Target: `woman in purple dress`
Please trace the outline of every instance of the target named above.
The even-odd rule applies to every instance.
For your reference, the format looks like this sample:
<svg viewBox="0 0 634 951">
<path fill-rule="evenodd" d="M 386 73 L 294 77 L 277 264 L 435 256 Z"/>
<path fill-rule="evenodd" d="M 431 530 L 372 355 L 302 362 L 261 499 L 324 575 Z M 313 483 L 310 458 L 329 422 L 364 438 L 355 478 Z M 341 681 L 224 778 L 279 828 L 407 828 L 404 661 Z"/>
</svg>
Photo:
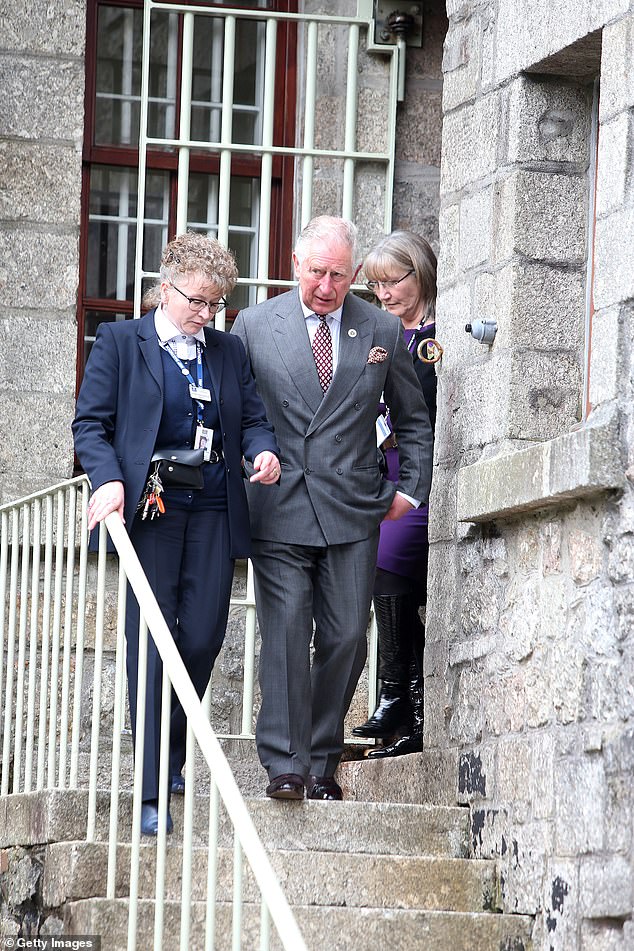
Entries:
<svg viewBox="0 0 634 951">
<path fill-rule="evenodd" d="M 383 521 L 381 528 L 373 599 L 378 632 L 381 689 L 377 706 L 369 720 L 352 731 L 355 736 L 381 738 L 389 743 L 369 751 L 368 758 L 379 758 L 421 751 L 423 742 L 423 655 L 425 630 L 418 609 L 426 603 L 427 563 L 428 559 L 427 506 L 422 504 L 397 521 Z M 419 359 L 418 350 L 422 340 L 435 337 L 436 257 L 427 240 L 411 232 L 396 231 L 379 241 L 366 257 L 364 267 L 367 283 L 385 309 L 401 320 L 404 339 L 413 361 L 434 427 L 436 414 L 436 378 L 434 366 Z M 396 438 L 390 434 L 382 444 L 387 464 L 386 478 L 398 482 L 398 451 Z M 386 433 L 391 430 L 388 407 L 380 406 Z"/>
</svg>

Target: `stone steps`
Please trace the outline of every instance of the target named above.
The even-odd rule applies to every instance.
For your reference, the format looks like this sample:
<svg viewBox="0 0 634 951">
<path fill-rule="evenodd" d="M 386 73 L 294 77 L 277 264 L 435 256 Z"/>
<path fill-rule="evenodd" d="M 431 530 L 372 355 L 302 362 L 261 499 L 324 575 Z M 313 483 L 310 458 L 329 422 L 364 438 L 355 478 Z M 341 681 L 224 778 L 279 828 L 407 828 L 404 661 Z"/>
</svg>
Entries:
<svg viewBox="0 0 634 951">
<path fill-rule="evenodd" d="M 265 800 L 248 800 L 249 811 L 266 849 L 293 851 L 318 850 L 340 852 L 441 856 L 459 858 L 468 856 L 469 812 L 460 807 L 382 803 L 345 802 L 286 802 Z M 86 833 L 88 796 L 85 790 L 47 790 L 41 792 L 13 795 L 0 799 L 0 848 L 37 845 L 76 840 Z M 193 819 L 193 845 L 206 844 L 208 825 L 208 807 L 205 797 L 198 797 Z M 102 791 L 98 796 L 96 841 L 107 841 L 109 826 L 109 795 Z M 119 840 L 125 840 L 131 829 L 131 794 L 123 792 L 119 798 Z M 171 810 L 174 821 L 174 832 L 170 839 L 174 843 L 181 839 L 183 802 L 181 797 L 173 797 Z M 219 843 L 230 848 L 232 841 L 232 831 L 221 809 L 220 816 Z"/>
<path fill-rule="evenodd" d="M 465 859 L 419 856 L 370 855 L 359 853 L 306 852 L 277 850 L 271 854 L 271 861 L 289 901 L 292 905 L 322 905 L 333 906 L 417 909 L 462 912 L 491 909 L 495 906 L 497 889 L 494 863 Z M 55 843 L 48 846 L 44 860 L 42 899 L 47 908 L 60 908 L 68 901 L 106 894 L 107 866 L 107 844 L 79 842 Z M 182 847 L 171 842 L 166 854 L 164 894 L 167 900 L 177 901 L 181 895 Z M 156 850 L 154 843 L 142 843 L 138 892 L 141 899 L 155 896 Z M 233 849 L 219 849 L 217 863 L 217 893 L 219 902 L 232 900 Z M 193 854 L 191 895 L 194 901 L 205 900 L 209 850 L 199 847 Z M 129 896 L 131 846 L 121 842 L 117 849 L 116 896 Z M 260 896 L 254 879 L 248 868 L 244 880 L 244 901 L 257 902 Z"/>
<path fill-rule="evenodd" d="M 392 951 L 521 951 L 529 951 L 532 919 L 522 916 L 506 916 L 490 914 L 373 908 L 298 906 L 294 910 L 309 951 L 385 951 L 386 946 Z M 88 899 L 70 903 L 65 910 L 64 931 L 77 934 L 108 934 L 108 951 L 124 951 L 127 946 L 127 900 Z M 242 930 L 242 947 L 250 951 L 259 947 L 260 905 L 247 904 L 243 907 Z M 216 909 L 216 951 L 228 951 L 231 947 L 231 906 L 220 902 Z M 169 902 L 165 904 L 163 947 L 178 946 L 180 931 L 180 902 Z M 195 951 L 204 947 L 204 926 L 206 903 L 192 901 L 189 949 Z M 152 935 L 154 921 L 154 902 L 146 900 L 139 902 L 137 936 Z M 281 947 L 272 928 L 270 948 L 274 951 Z"/>
<path fill-rule="evenodd" d="M 364 801 L 324 802 L 288 802 L 257 799 L 246 802 L 310 951 L 383 951 L 388 944 L 391 951 L 530 951 L 531 918 L 498 914 L 498 884 L 494 863 L 468 859 L 469 810 L 455 806 Z M 95 843 L 84 842 L 88 794 L 80 789 L 15 795 L 0 799 L 0 849 L 31 846 L 44 868 L 41 885 L 41 904 L 66 933 L 107 935 L 108 951 L 126 950 L 130 854 L 131 796 L 126 791 L 121 794 L 115 899 L 105 899 L 109 795 L 99 792 Z M 191 931 L 188 948 L 203 949 L 206 902 L 208 799 L 197 795 L 194 812 L 194 854 L 191 899 Z M 183 810 L 183 798 L 172 798 L 175 831 L 167 840 L 163 947 L 179 946 Z M 218 834 L 217 951 L 232 948 L 233 833 L 222 809 Z M 137 947 L 153 945 L 156 842 L 141 839 Z M 250 871 L 245 871 L 243 883 L 242 949 L 259 948 L 260 896 Z M 281 947 L 272 935 L 271 949 Z"/>
</svg>

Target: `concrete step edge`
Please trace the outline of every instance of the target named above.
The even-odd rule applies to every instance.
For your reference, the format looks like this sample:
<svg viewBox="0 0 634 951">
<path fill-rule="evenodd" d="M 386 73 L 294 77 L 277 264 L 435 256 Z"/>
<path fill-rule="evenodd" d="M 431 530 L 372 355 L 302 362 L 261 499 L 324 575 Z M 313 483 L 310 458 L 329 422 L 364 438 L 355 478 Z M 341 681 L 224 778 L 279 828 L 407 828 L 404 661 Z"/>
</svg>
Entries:
<svg viewBox="0 0 634 951">
<path fill-rule="evenodd" d="M 363 855 L 356 853 L 311 852 L 309 864 L 303 851 L 276 850 L 269 856 L 290 904 L 303 904 L 366 907 L 426 908 L 430 910 L 478 911 L 495 908 L 498 890 L 495 862 L 490 861 L 421 856 Z M 42 891 L 44 903 L 50 907 L 61 907 L 66 901 L 105 895 L 107 872 L 107 845 L 99 843 L 52 843 L 45 852 Z M 139 885 L 141 898 L 152 898 L 155 887 L 155 845 L 142 843 Z M 170 900 L 180 897 L 182 850 L 176 845 L 167 850 L 165 893 Z M 233 881 L 233 850 L 221 848 L 218 855 L 218 900 L 230 897 Z M 194 851 L 192 894 L 194 900 L 205 898 L 208 850 L 198 846 Z M 116 887 L 117 895 L 124 898 L 128 894 L 130 845 L 120 844 L 117 856 Z M 245 874 L 245 901 L 257 901 L 258 889 L 252 876 L 247 870 Z"/>
</svg>

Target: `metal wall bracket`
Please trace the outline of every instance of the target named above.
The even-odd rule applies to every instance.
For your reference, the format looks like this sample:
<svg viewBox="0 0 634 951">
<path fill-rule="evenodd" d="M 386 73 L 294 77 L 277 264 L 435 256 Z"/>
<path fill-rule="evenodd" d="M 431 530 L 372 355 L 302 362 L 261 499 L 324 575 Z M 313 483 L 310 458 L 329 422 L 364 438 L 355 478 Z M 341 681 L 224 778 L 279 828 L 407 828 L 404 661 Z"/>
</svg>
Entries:
<svg viewBox="0 0 634 951">
<path fill-rule="evenodd" d="M 403 38 L 407 46 L 420 48 L 423 44 L 423 10 L 422 3 L 412 3 L 405 0 L 374 0 L 375 43 L 381 45 L 396 45 L 399 37 Z"/>
</svg>

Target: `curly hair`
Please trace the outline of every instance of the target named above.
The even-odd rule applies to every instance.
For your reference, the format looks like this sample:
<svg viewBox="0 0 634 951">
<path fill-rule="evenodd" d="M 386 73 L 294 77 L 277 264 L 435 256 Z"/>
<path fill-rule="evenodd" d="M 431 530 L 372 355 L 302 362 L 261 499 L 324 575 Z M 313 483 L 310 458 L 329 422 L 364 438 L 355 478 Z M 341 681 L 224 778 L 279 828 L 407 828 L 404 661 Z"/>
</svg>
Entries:
<svg viewBox="0 0 634 951">
<path fill-rule="evenodd" d="M 223 247 L 216 239 L 197 232 L 188 232 L 172 239 L 166 246 L 161 257 L 160 268 L 161 281 L 176 283 L 178 278 L 186 275 L 197 274 L 203 275 L 206 280 L 217 287 L 222 296 L 229 295 L 237 283 L 238 271 L 232 252 Z"/>
</svg>

